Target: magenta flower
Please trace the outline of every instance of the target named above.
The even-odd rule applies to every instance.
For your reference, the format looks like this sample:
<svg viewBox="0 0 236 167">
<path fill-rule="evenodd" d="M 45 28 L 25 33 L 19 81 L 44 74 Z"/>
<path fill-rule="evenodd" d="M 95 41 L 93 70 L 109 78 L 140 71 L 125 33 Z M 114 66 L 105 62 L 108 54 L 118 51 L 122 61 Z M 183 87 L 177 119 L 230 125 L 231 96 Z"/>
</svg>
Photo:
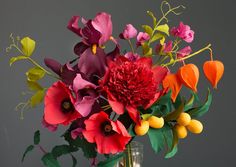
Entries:
<svg viewBox="0 0 236 167">
<path fill-rule="evenodd" d="M 192 52 L 192 50 L 190 46 L 188 46 L 182 49 L 177 52 L 177 58 L 182 58 L 188 55 Z"/>
<path fill-rule="evenodd" d="M 163 45 L 159 44 L 156 46 L 156 53 L 158 54 L 163 53 L 167 54 L 165 53 L 170 53 L 172 50 L 172 46 L 173 42 L 171 41 L 167 42 L 169 43 L 164 43 Z"/>
<path fill-rule="evenodd" d="M 137 41 L 136 45 L 139 46 L 143 43 L 149 40 L 150 38 L 150 36 L 145 32 L 139 32 L 137 36 Z"/>
<path fill-rule="evenodd" d="M 120 38 L 123 39 L 129 39 L 133 38 L 137 36 L 137 31 L 133 25 L 131 24 L 127 24 L 123 32 L 123 33 L 120 34 Z"/>
<path fill-rule="evenodd" d="M 123 56 L 125 57 L 130 61 L 135 61 L 139 59 L 140 57 L 141 56 L 135 53 L 129 52 L 128 52 Z"/>
<path fill-rule="evenodd" d="M 194 31 L 190 29 L 190 26 L 182 24 L 184 23 L 182 22 L 181 21 L 178 27 L 173 27 L 171 30 L 171 34 L 174 36 L 178 37 L 182 39 L 188 43 L 191 43 L 193 41 L 194 37 Z"/>
<path fill-rule="evenodd" d="M 74 105 L 76 110 L 80 113 L 82 117 L 85 117 L 89 115 L 92 110 L 92 108 L 94 104 L 98 98 L 99 93 L 98 95 L 96 88 L 97 90 L 97 86 L 92 83 L 88 82 L 89 81 L 84 80 L 80 74 L 79 75 L 78 73 L 73 82 L 73 91 L 75 92 L 76 96 L 76 100 Z"/>
<path fill-rule="evenodd" d="M 69 29 L 74 32 L 82 38 L 83 43 L 89 46 L 94 45 L 92 44 L 97 44 L 100 46 L 101 46 L 107 42 L 111 36 L 112 34 L 112 26 L 111 17 L 109 14 L 102 12 L 104 13 L 98 13 L 94 19 L 92 20 L 88 20 L 82 19 L 82 22 L 84 25 L 83 29 L 78 26 L 80 17 L 78 16 L 73 16 L 69 22 L 68 27 L 67 25 L 68 29 Z"/>
</svg>

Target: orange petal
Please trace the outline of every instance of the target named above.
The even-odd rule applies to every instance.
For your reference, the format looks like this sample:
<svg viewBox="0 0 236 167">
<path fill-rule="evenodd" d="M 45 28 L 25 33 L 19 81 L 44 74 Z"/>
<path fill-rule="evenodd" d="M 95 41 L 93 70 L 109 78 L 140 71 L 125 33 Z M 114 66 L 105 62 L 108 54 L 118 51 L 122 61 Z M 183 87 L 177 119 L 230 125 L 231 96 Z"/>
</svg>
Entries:
<svg viewBox="0 0 236 167">
<path fill-rule="evenodd" d="M 191 89 L 195 92 L 197 92 L 197 86 L 199 78 L 199 71 L 197 66 L 193 64 L 189 64 L 182 66 L 178 71 L 178 76 L 181 80 L 183 84 L 187 87 Z"/>
<path fill-rule="evenodd" d="M 215 60 L 213 61 L 206 61 L 203 66 L 203 70 L 206 77 L 210 82 L 213 87 L 216 88 L 217 88 L 217 85 L 219 81 L 222 77 L 224 72 L 224 65 L 221 61 Z"/>
<path fill-rule="evenodd" d="M 167 75 L 163 81 L 163 87 L 164 89 L 168 88 L 171 89 L 172 93 L 171 97 L 174 103 L 181 89 L 182 85 L 181 81 L 178 76 L 179 75 L 174 74 L 170 74 L 168 75 Z"/>
</svg>

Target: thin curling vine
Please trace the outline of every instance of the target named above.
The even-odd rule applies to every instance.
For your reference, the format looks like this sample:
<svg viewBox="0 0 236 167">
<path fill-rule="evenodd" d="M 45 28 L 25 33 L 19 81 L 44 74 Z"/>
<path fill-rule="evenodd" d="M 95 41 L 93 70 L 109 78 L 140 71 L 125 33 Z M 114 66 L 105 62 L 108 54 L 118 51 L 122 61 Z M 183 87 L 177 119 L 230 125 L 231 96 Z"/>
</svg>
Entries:
<svg viewBox="0 0 236 167">
<path fill-rule="evenodd" d="M 44 68 L 40 65 L 34 60 L 31 57 L 35 49 L 35 45 L 36 45 L 35 41 L 27 37 L 20 39 L 19 35 L 15 38 L 14 39 L 13 34 L 10 35 L 11 44 L 6 48 L 6 52 L 8 53 L 14 49 L 16 49 L 20 54 L 20 56 L 12 57 L 9 62 L 10 66 L 17 61 L 22 60 L 27 60 L 33 64 L 34 66 L 27 71 L 26 74 L 26 79 L 29 90 L 28 92 L 23 94 L 30 94 L 31 96 L 26 102 L 22 102 L 18 104 L 15 108 L 16 110 L 21 112 L 20 116 L 20 120 L 24 118 L 23 113 L 26 110 L 32 107 L 34 107 L 42 102 L 45 94 L 45 92 L 47 89 L 41 86 L 38 81 L 43 78 L 45 74 L 56 79 L 60 79 L 59 77 L 53 74 Z M 19 46 L 19 43 L 21 43 L 21 46 Z"/>
</svg>

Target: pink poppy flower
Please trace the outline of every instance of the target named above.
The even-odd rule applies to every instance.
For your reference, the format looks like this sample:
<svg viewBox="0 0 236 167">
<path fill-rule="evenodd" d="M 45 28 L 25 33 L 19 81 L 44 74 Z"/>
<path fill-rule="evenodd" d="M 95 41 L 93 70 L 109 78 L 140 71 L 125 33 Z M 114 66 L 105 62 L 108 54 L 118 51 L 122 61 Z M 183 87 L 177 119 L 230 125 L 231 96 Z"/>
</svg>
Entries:
<svg viewBox="0 0 236 167">
<path fill-rule="evenodd" d="M 149 40 L 150 38 L 150 36 L 145 32 L 139 32 L 137 36 L 137 41 L 136 45 L 139 46 L 143 43 Z"/>
<path fill-rule="evenodd" d="M 188 46 L 182 49 L 177 52 L 177 58 L 183 58 L 188 55 L 192 52 L 192 50 L 190 46 Z"/>
<path fill-rule="evenodd" d="M 184 23 L 182 22 L 181 21 L 178 27 L 174 27 L 171 29 L 171 33 L 172 35 L 180 38 L 189 43 L 191 43 L 193 41 L 194 37 L 194 31 L 190 29 L 190 26 L 182 24 Z"/>
<path fill-rule="evenodd" d="M 56 125 L 60 124 L 67 125 L 78 118 L 82 117 L 81 116 L 75 109 L 74 107 L 75 99 L 72 94 L 68 87 L 63 83 L 63 82 L 59 81 L 55 83 L 48 89 L 48 90 L 45 97 L 45 102 L 44 115 L 45 121 L 49 124 Z"/>
<path fill-rule="evenodd" d="M 102 111 L 100 112 L 92 115 L 89 119 L 85 121 L 86 128 L 85 129 L 82 133 L 86 140 L 91 143 L 96 143 L 98 153 L 103 154 L 115 154 L 124 151 L 126 147 L 126 143 L 127 145 L 131 138 L 131 137 L 124 126 L 120 121 L 114 121 L 110 120 L 108 116 L 105 112 Z"/>
<path fill-rule="evenodd" d="M 123 33 L 120 34 L 120 38 L 123 39 L 130 39 L 136 37 L 137 33 L 137 31 L 133 25 L 131 24 L 127 24 L 123 32 Z"/>
</svg>

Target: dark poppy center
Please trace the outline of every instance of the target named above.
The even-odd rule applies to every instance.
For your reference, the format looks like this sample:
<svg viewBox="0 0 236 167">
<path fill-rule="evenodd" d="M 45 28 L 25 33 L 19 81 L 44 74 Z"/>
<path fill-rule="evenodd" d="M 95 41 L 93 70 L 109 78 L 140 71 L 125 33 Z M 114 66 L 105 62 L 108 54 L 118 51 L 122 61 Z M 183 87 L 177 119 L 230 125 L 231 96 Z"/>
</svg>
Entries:
<svg viewBox="0 0 236 167">
<path fill-rule="evenodd" d="M 107 135 L 111 135 L 115 133 L 115 131 L 113 131 L 112 127 L 109 121 L 107 121 L 103 123 L 102 122 L 101 129 L 104 135 L 109 136 Z"/>
<path fill-rule="evenodd" d="M 64 99 L 61 103 L 61 108 L 63 113 L 68 113 L 74 111 L 74 107 L 70 100 L 71 99 Z"/>
</svg>

